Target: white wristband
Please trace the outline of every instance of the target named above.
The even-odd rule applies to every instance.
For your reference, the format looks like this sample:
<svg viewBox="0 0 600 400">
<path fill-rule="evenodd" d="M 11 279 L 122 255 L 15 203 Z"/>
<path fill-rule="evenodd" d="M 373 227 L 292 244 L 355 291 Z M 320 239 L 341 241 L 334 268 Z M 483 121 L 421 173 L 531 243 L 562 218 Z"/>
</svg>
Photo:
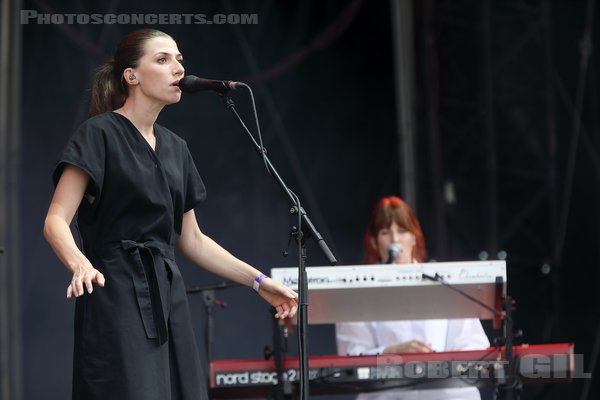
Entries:
<svg viewBox="0 0 600 400">
<path fill-rule="evenodd" d="M 260 285 L 260 284 L 267 276 L 261 273 L 255 279 L 253 283 L 253 289 L 257 292 L 259 291 Z"/>
</svg>

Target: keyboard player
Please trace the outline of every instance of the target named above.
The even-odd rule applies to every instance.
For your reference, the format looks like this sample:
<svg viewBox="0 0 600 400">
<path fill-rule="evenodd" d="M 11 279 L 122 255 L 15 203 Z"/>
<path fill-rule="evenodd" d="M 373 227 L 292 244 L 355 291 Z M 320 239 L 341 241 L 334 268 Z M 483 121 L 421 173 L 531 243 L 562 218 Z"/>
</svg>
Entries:
<svg viewBox="0 0 600 400">
<path fill-rule="evenodd" d="M 457 319 L 447 320 L 438 319 L 434 320 L 416 320 L 336 323 L 336 337 L 339 355 L 368 355 L 388 353 L 401 353 L 483 349 L 489 347 L 489 341 L 478 319 Z M 389 196 L 381 199 L 376 205 L 370 217 L 364 239 L 364 243 L 368 264 L 387 263 L 406 264 L 424 262 L 426 258 L 426 250 L 424 238 L 419 222 L 412 208 L 397 196 Z M 387 399 L 406 400 L 419 400 L 480 399 L 479 390 L 475 387 L 418 390 L 395 389 L 361 394 L 356 399 L 383 400 Z"/>
</svg>

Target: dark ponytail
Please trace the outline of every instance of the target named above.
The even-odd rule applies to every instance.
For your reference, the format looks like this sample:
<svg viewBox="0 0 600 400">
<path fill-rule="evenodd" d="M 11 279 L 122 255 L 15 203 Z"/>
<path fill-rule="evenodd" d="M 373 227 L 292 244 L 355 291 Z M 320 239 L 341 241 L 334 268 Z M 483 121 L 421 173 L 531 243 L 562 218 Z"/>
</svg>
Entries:
<svg viewBox="0 0 600 400">
<path fill-rule="evenodd" d="M 121 86 L 120 82 L 116 79 L 113 68 L 113 62 L 108 62 L 99 67 L 95 73 L 92 86 L 90 104 L 90 114 L 95 115 L 114 110 L 122 106 L 127 95 Z"/>
<path fill-rule="evenodd" d="M 122 39 L 115 52 L 113 61 L 104 64 L 96 70 L 92 86 L 90 106 L 90 111 L 91 115 L 95 115 L 117 109 L 123 105 L 129 94 L 127 83 L 123 81 L 123 71 L 128 68 L 136 68 L 139 64 L 139 60 L 144 56 L 145 45 L 147 41 L 156 37 L 165 37 L 172 38 L 167 33 L 154 29 L 140 29 L 130 33 Z"/>
</svg>

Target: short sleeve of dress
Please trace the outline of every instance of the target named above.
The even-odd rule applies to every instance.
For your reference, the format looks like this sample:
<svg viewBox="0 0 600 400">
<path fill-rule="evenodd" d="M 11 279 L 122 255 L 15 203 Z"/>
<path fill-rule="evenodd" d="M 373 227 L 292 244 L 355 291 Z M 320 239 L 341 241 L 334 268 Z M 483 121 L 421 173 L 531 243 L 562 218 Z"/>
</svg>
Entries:
<svg viewBox="0 0 600 400">
<path fill-rule="evenodd" d="M 89 175 L 90 181 L 86 193 L 98 198 L 102 193 L 105 165 L 106 151 L 102 128 L 95 122 L 88 120 L 80 127 L 69 141 L 56 166 L 52 176 L 54 185 L 56 186 L 67 164 L 73 165 L 81 169 Z"/>
<path fill-rule="evenodd" d="M 189 151 L 189 149 L 186 144 L 185 149 L 185 154 L 184 156 L 186 160 L 184 164 L 185 166 L 185 202 L 184 211 L 186 212 L 194 208 L 202 201 L 206 198 L 206 190 L 203 182 L 193 160 L 192 156 Z"/>
</svg>

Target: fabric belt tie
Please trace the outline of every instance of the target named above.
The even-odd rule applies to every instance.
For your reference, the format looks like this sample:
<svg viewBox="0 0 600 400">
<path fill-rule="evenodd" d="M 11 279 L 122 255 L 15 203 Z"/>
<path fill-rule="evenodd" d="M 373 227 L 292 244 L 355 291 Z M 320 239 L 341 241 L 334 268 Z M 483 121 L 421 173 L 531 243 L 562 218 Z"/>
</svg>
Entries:
<svg viewBox="0 0 600 400">
<path fill-rule="evenodd" d="M 152 241 L 140 243 L 130 240 L 121 240 L 121 246 L 124 250 L 129 252 L 130 256 L 134 259 L 133 281 L 137 300 L 146 334 L 149 339 L 157 339 L 160 345 L 164 344 L 168 339 L 167 323 L 165 319 L 156 268 L 155 256 L 174 260 L 174 255 L 173 248 L 161 242 Z M 145 258 L 151 262 L 144 262 L 143 254 L 147 256 Z"/>
</svg>

